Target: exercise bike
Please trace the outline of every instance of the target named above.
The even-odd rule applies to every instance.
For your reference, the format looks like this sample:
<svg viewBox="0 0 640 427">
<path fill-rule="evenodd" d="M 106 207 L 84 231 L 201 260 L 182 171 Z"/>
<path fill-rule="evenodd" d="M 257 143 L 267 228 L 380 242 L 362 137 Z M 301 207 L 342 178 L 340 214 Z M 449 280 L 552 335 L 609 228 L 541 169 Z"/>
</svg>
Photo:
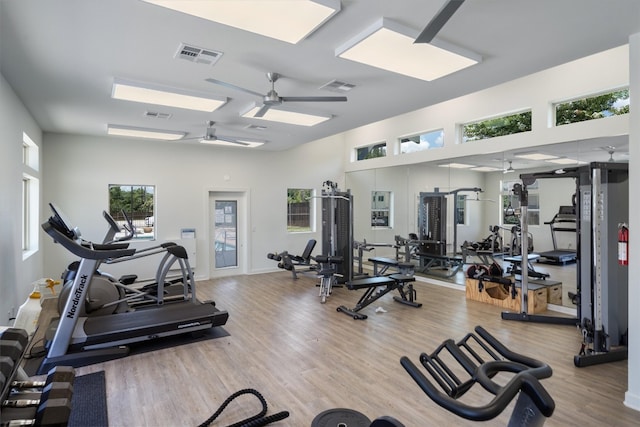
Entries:
<svg viewBox="0 0 640 427">
<path fill-rule="evenodd" d="M 513 399 L 518 398 L 508 423 L 508 427 L 541 427 L 549 416 L 551 417 L 555 409 L 555 402 L 539 380 L 552 376 L 552 368 L 545 363 L 521 354 L 511 351 L 481 326 L 476 326 L 475 333 L 469 333 L 461 340 L 456 342 L 452 339 L 447 339 L 430 354 L 422 353 L 419 360 L 429 375 L 430 379 L 407 357 L 403 356 L 400 360 L 401 365 L 430 399 L 448 411 L 462 418 L 473 421 L 486 421 L 496 418 L 509 406 Z M 349 409 L 332 409 L 319 414 L 313 421 L 311 427 L 347 426 L 354 427 L 404 427 L 400 421 L 392 417 L 386 416 L 378 418 L 372 422 L 363 414 Z M 458 400 L 472 389 L 480 389 L 494 396 L 488 403 L 476 406 Z"/>
</svg>

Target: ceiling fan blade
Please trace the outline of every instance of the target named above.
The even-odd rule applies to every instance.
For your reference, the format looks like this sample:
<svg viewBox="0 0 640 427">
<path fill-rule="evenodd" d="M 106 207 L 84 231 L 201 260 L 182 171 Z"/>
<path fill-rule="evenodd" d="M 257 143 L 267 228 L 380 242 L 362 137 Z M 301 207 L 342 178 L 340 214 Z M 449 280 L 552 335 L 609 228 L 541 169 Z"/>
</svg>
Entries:
<svg viewBox="0 0 640 427">
<path fill-rule="evenodd" d="M 251 145 L 247 142 L 239 141 L 238 138 L 226 136 L 218 136 L 217 139 L 218 140 L 227 142 L 243 146 L 248 146 Z"/>
<path fill-rule="evenodd" d="M 282 102 L 340 102 L 347 101 L 347 98 L 343 96 L 303 96 L 299 97 L 281 97 Z"/>
<path fill-rule="evenodd" d="M 413 43 L 430 43 L 436 35 L 462 4 L 465 0 L 448 0 L 427 25 Z"/>
<path fill-rule="evenodd" d="M 221 81 L 211 78 L 204 79 L 211 83 L 217 84 L 225 87 L 240 91 L 260 97 L 264 97 L 264 95 L 235 85 Z"/>
<path fill-rule="evenodd" d="M 255 117 L 259 118 L 264 116 L 268 110 L 269 110 L 270 106 L 266 104 L 263 104 L 262 106 L 256 113 L 253 117 Z"/>
</svg>

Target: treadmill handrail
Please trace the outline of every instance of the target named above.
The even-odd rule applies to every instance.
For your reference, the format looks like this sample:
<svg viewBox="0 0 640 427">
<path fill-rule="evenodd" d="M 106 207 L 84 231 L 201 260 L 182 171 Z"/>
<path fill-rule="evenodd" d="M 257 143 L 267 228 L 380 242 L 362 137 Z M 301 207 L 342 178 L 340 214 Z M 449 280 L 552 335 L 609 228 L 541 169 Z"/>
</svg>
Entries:
<svg viewBox="0 0 640 427">
<path fill-rule="evenodd" d="M 43 230 L 52 237 L 54 241 L 61 244 L 72 253 L 82 259 L 104 260 L 129 256 L 133 255 L 137 251 L 134 249 L 122 248 L 115 248 L 109 247 L 109 249 L 103 250 L 102 249 L 96 250 L 85 246 L 69 238 L 66 234 L 61 231 L 50 220 L 43 223 L 42 226 Z"/>
</svg>

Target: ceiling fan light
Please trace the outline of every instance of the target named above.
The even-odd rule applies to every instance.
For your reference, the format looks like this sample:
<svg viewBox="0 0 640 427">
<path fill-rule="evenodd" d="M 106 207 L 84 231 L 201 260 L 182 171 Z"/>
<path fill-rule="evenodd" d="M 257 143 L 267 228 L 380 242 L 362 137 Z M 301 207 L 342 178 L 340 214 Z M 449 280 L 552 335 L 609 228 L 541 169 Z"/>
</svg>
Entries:
<svg viewBox="0 0 640 427">
<path fill-rule="evenodd" d="M 196 0 L 144 0 L 146 2 L 205 19 L 290 43 L 295 44 L 307 37 L 341 10 L 341 4 L 339 0 L 301 0 L 293 1 L 271 0 L 212 0 L 208 1 Z M 286 26 L 279 23 L 286 16 Z"/>
<path fill-rule="evenodd" d="M 414 43 L 418 32 L 386 18 L 382 18 L 335 50 L 335 55 L 342 58 L 351 60 L 389 71 L 427 81 L 432 81 L 481 62 L 481 56 L 475 53 L 436 38 L 430 43 Z"/>
</svg>

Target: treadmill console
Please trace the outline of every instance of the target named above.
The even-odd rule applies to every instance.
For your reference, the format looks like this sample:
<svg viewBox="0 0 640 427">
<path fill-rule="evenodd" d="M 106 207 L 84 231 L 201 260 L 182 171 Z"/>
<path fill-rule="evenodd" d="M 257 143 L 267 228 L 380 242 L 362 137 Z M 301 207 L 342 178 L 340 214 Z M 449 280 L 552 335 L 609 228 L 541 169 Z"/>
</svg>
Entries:
<svg viewBox="0 0 640 427">
<path fill-rule="evenodd" d="M 65 214 L 56 206 L 52 203 L 48 203 L 53 212 L 53 216 L 49 217 L 49 223 L 59 231 L 68 237 L 73 240 L 77 240 L 81 234 L 79 230 L 75 227 L 71 227 L 69 222 Z"/>
</svg>

